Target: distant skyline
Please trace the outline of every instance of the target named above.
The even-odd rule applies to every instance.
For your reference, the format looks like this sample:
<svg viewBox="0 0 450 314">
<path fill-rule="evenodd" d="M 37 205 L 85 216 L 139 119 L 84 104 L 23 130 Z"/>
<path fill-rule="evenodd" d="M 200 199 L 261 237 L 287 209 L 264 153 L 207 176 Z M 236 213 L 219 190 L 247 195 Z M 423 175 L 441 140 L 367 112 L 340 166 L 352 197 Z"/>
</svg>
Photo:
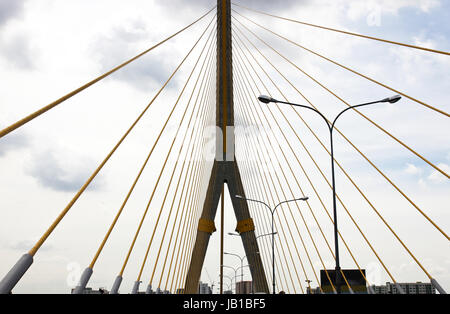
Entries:
<svg viewBox="0 0 450 314">
<path fill-rule="evenodd" d="M 212 18 L 212 13 L 199 23 L 132 64 L 0 140 L 0 277 L 4 276 L 19 257 L 30 249 L 95 169 L 177 66 Z M 107 0 L 76 1 L 72 0 L 1 0 L 0 8 L 0 130 L 134 56 L 189 24 L 215 5 L 216 0 L 135 0 L 131 1 Z M 144 118 L 37 254 L 34 263 L 13 292 L 19 293 L 69 293 L 81 271 L 88 266 L 176 99 L 198 55 L 199 49 L 180 70 Z M 333 33 L 257 14 L 238 7 L 233 8 L 276 32 L 446 112 L 450 112 L 450 57 Z M 450 52 L 450 2 L 441 0 L 335 0 L 273 1 L 237 0 L 233 2 L 269 13 L 302 21 Z M 450 257 L 447 240 L 339 136 L 336 143 L 336 157 L 362 188 L 417 257 L 446 290 L 450 292 Z M 353 142 L 448 234 L 450 227 L 449 206 L 450 184 L 448 179 L 354 113 L 350 113 L 337 125 Z M 403 97 L 400 103 L 363 110 L 364 114 L 380 124 L 445 172 L 450 174 L 450 126 L 447 118 Z M 179 121 L 177 112 L 155 153 L 98 262 L 88 286 L 110 288 L 120 268 Z M 298 48 L 235 16 L 247 26 L 350 103 L 355 104 L 391 96 L 393 92 L 357 77 Z M 364 230 L 399 282 L 427 282 L 427 278 L 339 170 L 337 175 L 338 191 L 358 221 L 364 222 Z M 345 107 L 341 103 L 247 33 L 254 43 L 329 117 Z M 375 285 L 392 282 L 341 207 L 339 224 L 353 249 L 360 252 L 360 264 Z M 129 293 L 137 275 L 163 196 L 158 194 L 124 276 L 121 293 Z M 211 237 L 201 281 L 218 283 L 219 231 Z M 292 117 L 296 129 L 328 175 L 329 160 L 299 119 Z M 334 261 L 307 207 L 303 207 L 307 215 L 307 221 L 329 268 L 333 267 Z M 312 172 L 313 180 L 328 198 L 329 190 L 300 145 L 294 148 Z M 304 190 L 327 228 L 325 232 L 332 244 L 332 228 L 311 188 Z M 304 100 L 266 64 L 269 74 L 274 76 L 290 101 L 300 102 Z M 226 195 L 226 233 L 235 231 L 236 223 L 230 197 Z M 327 144 L 326 127 L 312 115 L 301 113 Z M 244 251 L 239 237 L 226 236 L 226 249 L 243 256 Z M 354 268 L 352 257 L 343 252 L 342 268 Z M 141 291 L 146 289 L 153 265 L 145 268 Z M 238 267 L 238 259 L 226 256 L 226 265 Z M 315 254 L 312 261 L 317 273 L 323 266 Z M 236 126 L 243 126 L 246 119 L 236 112 Z M 307 182 L 297 164 L 294 169 L 302 183 Z M 304 227 L 300 225 L 304 238 L 312 245 Z M 234 48 L 236 67 L 241 50 Z M 235 107 L 243 106 L 235 92 Z M 246 159 L 240 146 L 237 157 Z M 161 183 L 165 187 L 169 179 L 167 174 Z M 297 142 L 292 132 L 288 139 Z M 244 280 L 250 279 L 247 267 Z M 274 97 L 283 97 L 274 89 Z M 256 131 L 264 141 L 263 131 Z M 221 225 L 217 214 L 216 227 Z M 273 157 L 275 171 L 279 169 Z"/>
</svg>

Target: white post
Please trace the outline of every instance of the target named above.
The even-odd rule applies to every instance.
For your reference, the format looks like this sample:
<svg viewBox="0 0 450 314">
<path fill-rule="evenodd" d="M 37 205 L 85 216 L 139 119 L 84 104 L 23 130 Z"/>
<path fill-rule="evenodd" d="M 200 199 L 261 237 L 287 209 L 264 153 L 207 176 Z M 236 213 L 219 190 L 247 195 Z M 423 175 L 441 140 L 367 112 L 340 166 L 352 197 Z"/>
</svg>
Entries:
<svg viewBox="0 0 450 314">
<path fill-rule="evenodd" d="M 19 259 L 13 267 L 0 282 L 0 294 L 9 294 L 18 282 L 29 268 L 33 262 L 33 257 L 29 254 L 25 254 Z"/>
<path fill-rule="evenodd" d="M 121 284 L 123 277 L 119 275 L 120 276 L 117 276 L 112 287 L 110 294 L 118 294 L 118 291 Z"/>
<path fill-rule="evenodd" d="M 89 267 L 85 269 L 80 279 L 79 284 L 75 289 L 74 288 L 73 294 L 83 294 L 83 293 L 90 278 L 93 272 L 93 269 Z"/>
</svg>

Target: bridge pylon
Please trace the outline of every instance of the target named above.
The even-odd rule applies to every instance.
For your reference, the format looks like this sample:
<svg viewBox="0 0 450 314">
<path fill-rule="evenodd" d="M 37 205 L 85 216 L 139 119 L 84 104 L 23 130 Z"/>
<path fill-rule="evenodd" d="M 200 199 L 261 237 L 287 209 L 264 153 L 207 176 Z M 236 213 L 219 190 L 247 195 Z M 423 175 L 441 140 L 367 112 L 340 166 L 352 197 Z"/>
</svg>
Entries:
<svg viewBox="0 0 450 314">
<path fill-rule="evenodd" d="M 245 196 L 239 169 L 235 159 L 234 148 L 235 139 L 234 126 L 233 83 L 232 57 L 231 20 L 231 0 L 218 0 L 217 5 L 217 58 L 216 103 L 216 124 L 218 131 L 216 137 L 216 153 L 201 217 L 198 224 L 197 235 L 185 284 L 185 294 L 196 294 L 210 237 L 216 229 L 214 223 L 218 205 L 225 183 L 231 196 L 232 203 L 238 224 L 236 230 L 240 235 L 243 243 L 253 282 L 254 292 L 263 292 L 268 293 L 269 291 L 258 246 L 254 232 L 255 228 L 249 210 L 247 202 L 241 199 L 237 199 L 235 195 Z"/>
</svg>

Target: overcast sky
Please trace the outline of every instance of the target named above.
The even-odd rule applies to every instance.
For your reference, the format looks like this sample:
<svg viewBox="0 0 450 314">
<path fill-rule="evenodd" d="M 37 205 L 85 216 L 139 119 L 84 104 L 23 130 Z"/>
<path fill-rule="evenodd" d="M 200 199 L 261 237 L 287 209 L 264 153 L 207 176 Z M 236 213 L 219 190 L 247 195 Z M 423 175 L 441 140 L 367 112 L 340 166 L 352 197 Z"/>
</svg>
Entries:
<svg viewBox="0 0 450 314">
<path fill-rule="evenodd" d="M 156 93 L 213 18 L 213 13 L 188 30 L 127 67 L 0 140 L 0 277 L 4 275 L 23 253 L 28 251 L 70 200 Z M 135 0 L 131 1 L 101 0 L 82 1 L 66 0 L 0 0 L 0 128 L 4 128 L 164 39 L 204 14 L 217 3 L 213 0 Z M 16 288 L 17 293 L 68 293 L 78 273 L 88 265 L 175 102 L 199 54 L 198 48 L 154 104 L 151 109 L 65 218 L 36 256 L 35 262 Z M 292 40 L 444 111 L 449 113 L 450 57 L 325 31 L 260 15 L 235 7 L 237 11 Z M 450 2 L 442 0 L 332 0 L 276 1 L 236 0 L 235 2 L 276 15 L 444 51 L 450 51 Z M 336 136 L 336 157 L 393 227 L 415 255 L 446 290 L 450 290 L 450 252 L 447 240 L 341 137 Z M 450 187 L 448 179 L 356 114 L 348 112 L 337 126 L 435 222 L 448 234 L 450 227 L 449 205 Z M 365 114 L 444 171 L 450 174 L 450 126 L 446 117 L 405 98 L 400 103 L 364 109 Z M 110 288 L 119 270 L 179 122 L 181 111 L 177 111 L 132 197 L 95 268 L 89 286 Z M 284 55 L 352 105 L 391 96 L 393 92 L 362 79 L 278 38 L 235 15 L 241 21 Z M 428 281 L 426 277 L 342 173 L 337 170 L 338 191 L 398 281 L 405 282 Z M 324 113 L 331 118 L 346 106 L 246 32 L 246 36 Z M 339 206 L 339 223 L 362 268 L 366 268 L 373 283 L 382 284 L 391 280 L 344 211 Z M 130 291 L 139 269 L 163 195 L 161 189 L 132 256 L 121 289 L 124 293 Z M 325 152 L 290 108 L 282 108 L 328 177 L 329 160 Z M 332 226 L 292 154 L 287 153 L 295 171 L 332 245 Z M 327 203 L 331 204 L 331 192 L 291 130 L 286 134 Z M 219 235 L 212 236 L 202 275 L 202 281 L 217 283 Z M 333 268 L 333 259 L 307 207 L 301 205 L 327 267 Z M 281 87 L 289 101 L 305 102 L 253 49 L 254 54 Z M 328 143 L 326 125 L 312 113 L 303 113 L 304 117 L 324 143 Z M 246 142 L 238 140 L 237 157 L 243 172 L 255 171 L 253 161 L 245 152 Z M 247 105 L 235 88 L 236 126 L 263 125 L 259 122 L 249 123 L 241 112 Z M 234 47 L 235 81 L 241 91 L 242 56 L 239 47 Z M 323 268 L 297 212 L 298 223 L 308 244 L 316 270 Z M 226 236 L 226 250 L 244 256 L 239 238 Z M 226 233 L 234 230 L 236 222 L 228 196 L 226 202 Z M 342 245 L 342 268 L 355 268 L 354 263 Z M 276 174 L 290 169 L 278 165 L 279 154 L 270 158 Z M 225 256 L 227 266 L 240 267 L 237 258 Z M 246 196 L 264 197 L 246 185 Z M 144 290 L 152 273 L 149 265 L 143 279 Z M 267 92 L 278 98 L 283 98 L 269 83 Z M 261 131 L 256 133 L 263 140 L 272 141 Z M 282 129 L 290 128 L 278 115 Z M 281 140 L 281 147 L 287 151 L 287 145 Z M 166 174 L 162 186 L 170 179 Z M 244 38 L 238 30 L 235 35 Z"/>
</svg>

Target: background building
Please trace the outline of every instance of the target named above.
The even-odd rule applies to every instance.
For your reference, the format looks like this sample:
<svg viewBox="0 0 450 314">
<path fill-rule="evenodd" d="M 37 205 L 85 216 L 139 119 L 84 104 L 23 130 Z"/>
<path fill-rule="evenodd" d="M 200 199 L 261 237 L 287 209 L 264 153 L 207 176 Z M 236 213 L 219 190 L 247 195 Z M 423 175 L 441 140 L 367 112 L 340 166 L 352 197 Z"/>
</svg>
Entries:
<svg viewBox="0 0 450 314">
<path fill-rule="evenodd" d="M 83 291 L 82 295 L 83 294 L 109 294 L 109 291 L 105 288 L 99 288 L 99 290 L 93 290 L 92 288 L 86 287 Z M 73 294 L 74 289 L 72 289 L 71 292 Z"/>
<path fill-rule="evenodd" d="M 371 286 L 372 289 L 375 294 L 388 294 L 387 286 L 386 285 L 376 286 L 375 285 Z"/>
<path fill-rule="evenodd" d="M 320 288 L 319 287 L 315 288 L 313 288 L 307 287 L 307 294 L 321 294 Z"/>
<path fill-rule="evenodd" d="M 436 294 L 436 290 L 434 286 L 430 283 L 415 282 L 417 283 L 398 283 L 403 290 L 405 294 Z M 395 284 L 387 282 L 386 285 L 376 286 L 372 286 L 372 288 L 376 294 L 400 294 Z"/>
<path fill-rule="evenodd" d="M 252 281 L 241 281 L 236 283 L 236 294 L 252 294 Z"/>
<path fill-rule="evenodd" d="M 198 293 L 201 294 L 212 294 L 212 290 L 210 286 L 206 283 L 202 283 L 200 280 L 199 284 L 199 288 Z"/>
</svg>

